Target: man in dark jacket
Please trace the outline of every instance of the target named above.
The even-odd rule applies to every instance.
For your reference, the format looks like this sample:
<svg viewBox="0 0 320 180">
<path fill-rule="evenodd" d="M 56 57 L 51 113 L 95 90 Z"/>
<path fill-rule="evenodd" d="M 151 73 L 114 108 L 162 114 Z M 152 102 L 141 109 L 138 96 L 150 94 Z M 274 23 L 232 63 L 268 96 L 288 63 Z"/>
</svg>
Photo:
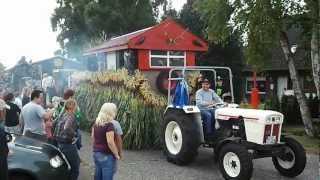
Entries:
<svg viewBox="0 0 320 180">
<path fill-rule="evenodd" d="M 20 131 L 19 122 L 19 118 L 21 110 L 20 109 L 17 105 L 13 103 L 14 99 L 14 97 L 13 93 L 10 93 L 5 96 L 5 101 L 6 103 L 10 108 L 6 110 L 5 126 L 5 130 L 8 132 L 13 133 L 19 133 Z"/>
</svg>

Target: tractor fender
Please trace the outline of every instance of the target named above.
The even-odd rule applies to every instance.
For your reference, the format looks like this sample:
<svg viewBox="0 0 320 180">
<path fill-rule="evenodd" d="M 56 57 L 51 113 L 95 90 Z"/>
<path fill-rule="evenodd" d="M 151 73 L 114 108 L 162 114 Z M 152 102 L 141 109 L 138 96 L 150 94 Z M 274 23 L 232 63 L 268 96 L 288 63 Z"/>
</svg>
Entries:
<svg viewBox="0 0 320 180">
<path fill-rule="evenodd" d="M 200 113 L 200 109 L 196 106 L 188 105 L 180 107 L 181 106 L 174 107 L 176 106 L 170 105 L 169 106 L 168 105 L 164 113 L 165 115 L 166 113 L 169 109 L 180 109 L 184 111 L 184 113 L 188 114 L 199 113 Z"/>
<path fill-rule="evenodd" d="M 225 144 L 234 142 L 237 143 L 241 143 L 239 142 L 243 139 L 240 137 L 228 137 L 230 138 L 226 138 L 218 142 L 214 147 L 214 152 L 216 156 L 217 157 L 218 157 L 221 149 Z"/>
<path fill-rule="evenodd" d="M 201 116 L 199 108 L 196 106 L 185 106 L 182 108 L 176 108 L 171 105 L 167 107 L 164 113 L 164 116 L 169 113 L 182 112 L 183 112 L 185 116 L 189 116 L 190 117 L 195 121 L 196 121 L 197 127 L 200 134 L 200 142 L 202 143 L 206 142 L 204 141 L 204 137 L 203 126 Z"/>
</svg>

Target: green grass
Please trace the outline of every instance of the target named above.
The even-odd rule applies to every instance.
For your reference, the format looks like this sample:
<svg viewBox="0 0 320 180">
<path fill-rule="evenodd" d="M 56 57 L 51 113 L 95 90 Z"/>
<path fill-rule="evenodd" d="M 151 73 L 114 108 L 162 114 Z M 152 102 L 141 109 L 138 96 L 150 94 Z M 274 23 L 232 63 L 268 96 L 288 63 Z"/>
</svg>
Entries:
<svg viewBox="0 0 320 180">
<path fill-rule="evenodd" d="M 297 141 L 301 143 L 308 153 L 320 153 L 320 139 L 318 138 L 310 137 L 305 134 L 305 131 L 303 126 L 284 126 L 282 132 L 284 134 L 297 140 Z"/>
</svg>

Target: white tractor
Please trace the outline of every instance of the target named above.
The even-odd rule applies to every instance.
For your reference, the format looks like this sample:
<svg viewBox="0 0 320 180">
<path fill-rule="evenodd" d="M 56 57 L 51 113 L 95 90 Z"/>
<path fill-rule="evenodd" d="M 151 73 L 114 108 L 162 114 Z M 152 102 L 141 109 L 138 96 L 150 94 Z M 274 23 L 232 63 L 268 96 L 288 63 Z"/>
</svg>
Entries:
<svg viewBox="0 0 320 180">
<path fill-rule="evenodd" d="M 172 103 L 172 95 L 170 91 L 168 93 L 168 106 L 164 114 L 164 120 L 162 124 L 162 139 L 164 151 L 168 161 L 180 165 L 185 165 L 192 162 L 197 157 L 198 149 L 201 145 L 208 148 L 214 148 L 215 156 L 220 170 L 224 178 L 228 180 L 250 180 L 253 170 L 253 159 L 271 157 L 275 168 L 283 175 L 289 177 L 295 177 L 302 173 L 306 164 L 306 154 L 304 148 L 296 140 L 281 134 L 283 119 L 283 115 L 279 112 L 267 110 L 243 109 L 234 104 L 218 104 L 216 107 L 215 116 L 216 124 L 214 125 L 215 131 L 215 135 L 213 139 L 205 140 L 206 136 L 199 108 L 195 105 L 186 104 L 182 106 L 177 106 Z M 186 71 L 212 71 L 216 76 L 216 69 L 228 71 L 230 87 L 230 91 L 232 102 L 234 102 L 231 69 L 226 67 L 200 67 L 179 67 L 171 69 L 169 73 L 169 78 L 168 89 L 171 90 L 171 81 L 184 81 Z M 182 72 L 179 78 L 172 78 L 171 74 L 174 71 Z"/>
</svg>

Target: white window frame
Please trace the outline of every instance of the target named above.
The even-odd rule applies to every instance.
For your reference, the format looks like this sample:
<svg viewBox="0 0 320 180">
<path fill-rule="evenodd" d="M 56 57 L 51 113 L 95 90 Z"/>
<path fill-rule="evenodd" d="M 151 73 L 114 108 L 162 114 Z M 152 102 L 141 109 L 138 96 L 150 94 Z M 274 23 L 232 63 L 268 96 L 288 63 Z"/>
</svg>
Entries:
<svg viewBox="0 0 320 180">
<path fill-rule="evenodd" d="M 251 77 L 247 77 L 246 80 L 246 85 L 245 90 L 246 88 L 246 94 L 248 94 L 252 93 L 251 88 L 249 91 L 248 88 L 248 82 L 251 81 L 252 81 L 253 84 L 253 78 Z M 264 77 L 258 77 L 257 76 L 256 81 L 265 81 L 266 83 L 266 78 Z M 259 94 L 266 94 L 266 92 L 263 92 L 259 91 Z M 267 86 L 266 89 L 267 91 Z"/>
<path fill-rule="evenodd" d="M 182 56 L 178 56 L 170 55 L 170 51 L 163 51 L 168 53 L 166 54 L 168 55 L 153 55 L 151 54 L 152 50 L 149 50 L 149 67 L 152 68 L 157 68 L 157 69 L 172 67 L 181 67 L 183 66 L 170 66 L 170 58 L 178 58 L 182 59 L 182 58 L 184 59 L 184 63 L 183 67 L 185 67 L 186 65 L 186 51 L 184 51 L 184 55 Z M 166 60 L 166 66 L 153 66 L 151 62 L 152 57 L 159 58 L 166 58 L 167 62 Z M 161 51 L 163 50 L 158 50 Z"/>
</svg>

